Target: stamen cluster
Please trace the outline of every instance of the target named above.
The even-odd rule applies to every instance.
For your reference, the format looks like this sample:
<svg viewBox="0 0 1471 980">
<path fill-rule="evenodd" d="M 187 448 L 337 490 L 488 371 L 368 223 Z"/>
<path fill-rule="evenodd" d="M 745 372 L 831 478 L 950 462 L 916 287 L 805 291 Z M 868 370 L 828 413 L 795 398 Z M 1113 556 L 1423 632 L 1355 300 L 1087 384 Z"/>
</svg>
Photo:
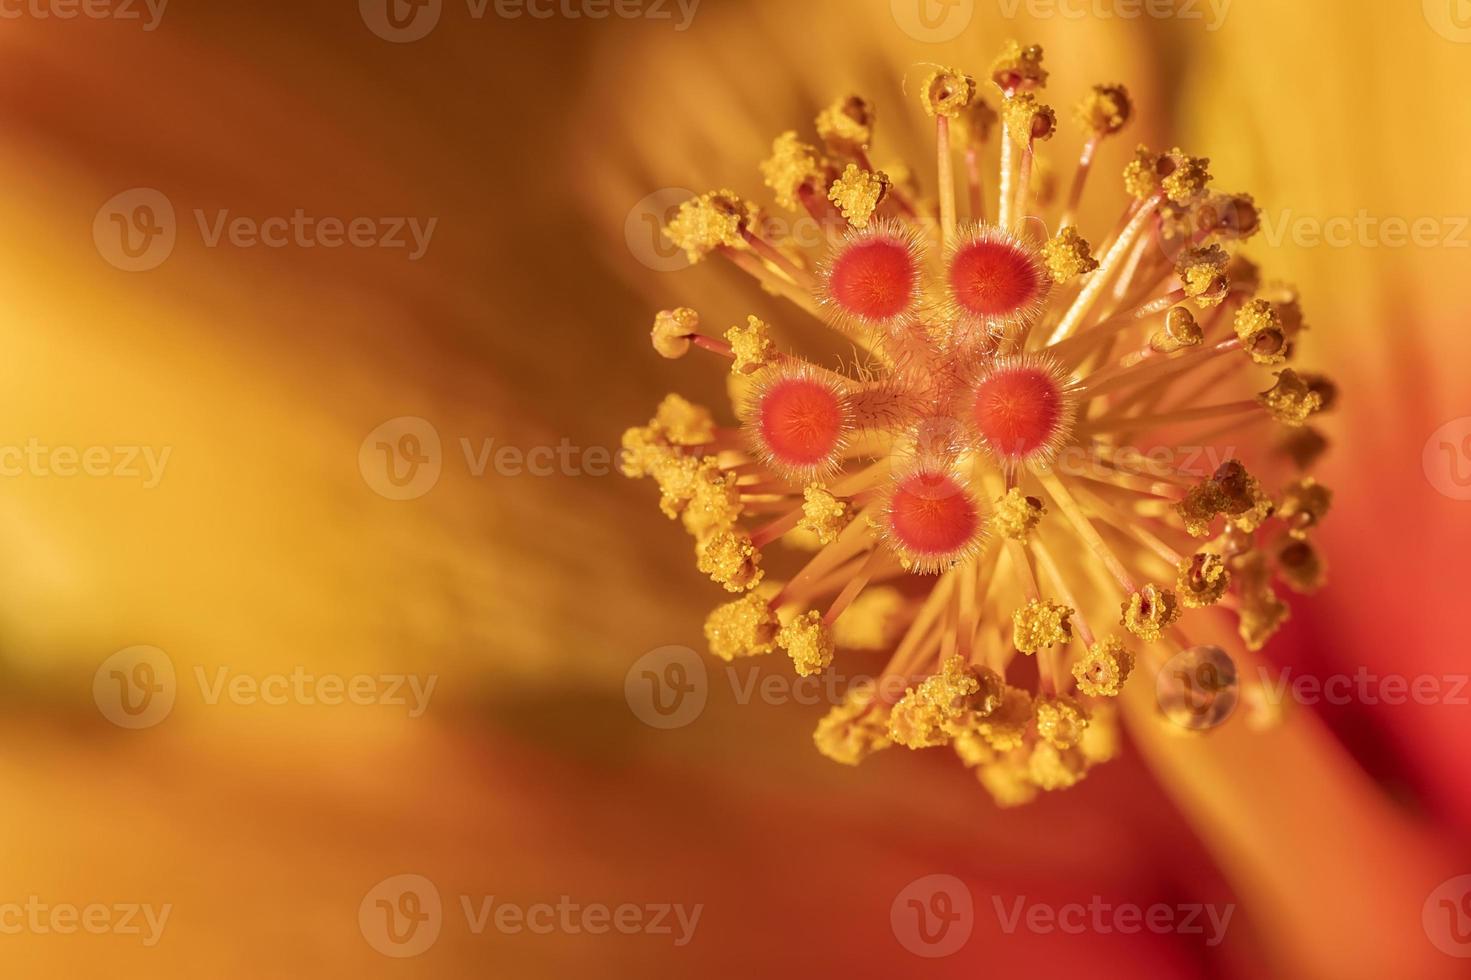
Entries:
<svg viewBox="0 0 1471 980">
<path fill-rule="evenodd" d="M 1260 226 L 1251 197 L 1212 191 L 1208 159 L 1139 147 L 1122 174 L 1122 215 L 1087 238 L 1076 220 L 1099 143 L 1123 130 L 1135 111 L 1122 85 L 1098 85 L 1080 100 L 1083 146 L 1067 196 L 1053 206 L 1036 176 L 1041 146 L 1059 131 L 1058 114 L 1040 99 L 1047 79 L 1041 48 L 1010 43 L 981 81 L 957 69 L 936 69 L 918 90 L 935 130 L 934 185 L 924 192 L 905 170 L 879 170 L 870 160 L 876 117 L 867 100 L 847 94 L 817 116 L 815 144 L 783 132 L 761 169 L 774 200 L 824 231 L 825 247 L 814 250 L 781 235 L 760 206 L 723 189 L 686 202 L 664 232 L 695 261 L 717 255 L 855 345 L 854 370 L 825 368 L 777 345 L 777 329 L 751 314 L 722 333 L 705 332 L 695 309 L 661 311 L 651 332 L 656 351 L 675 359 L 697 348 L 726 359 L 738 394 L 734 426 L 672 394 L 649 423 L 625 433 L 624 472 L 657 482 L 663 510 L 694 536 L 698 567 L 736 597 L 713 611 L 705 627 L 712 653 L 725 660 L 785 651 L 799 675 L 819 674 L 851 650 L 887 649 L 890 658 L 877 680 L 856 687 L 817 725 L 816 747 L 848 765 L 884 748 L 950 746 L 1002 806 L 1072 785 L 1118 750 L 1113 705 L 1141 664 L 1156 674 L 1173 653 L 1197 648 L 1186 615 L 1234 615 L 1249 658 L 1289 615 L 1277 586 L 1304 592 L 1321 586 L 1324 566 L 1310 539 L 1329 507 L 1330 493 L 1306 473 L 1326 443 L 1310 424 L 1336 397 L 1328 379 L 1289 367 L 1305 324 L 1295 291 L 1263 280 L 1238 247 Z M 985 158 L 998 161 L 994 187 L 981 181 Z"/>
</svg>

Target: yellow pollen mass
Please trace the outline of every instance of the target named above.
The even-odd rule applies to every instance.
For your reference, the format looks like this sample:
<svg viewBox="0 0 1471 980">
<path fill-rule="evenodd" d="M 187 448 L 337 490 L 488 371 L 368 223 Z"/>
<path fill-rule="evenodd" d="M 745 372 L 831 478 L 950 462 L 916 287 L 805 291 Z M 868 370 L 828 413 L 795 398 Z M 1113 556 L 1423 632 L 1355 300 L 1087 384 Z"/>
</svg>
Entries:
<svg viewBox="0 0 1471 980">
<path fill-rule="evenodd" d="M 684 250 L 689 261 L 693 263 L 701 261 L 711 250 L 721 246 L 742 249 L 749 247 L 742 234 L 750 222 L 751 210 L 733 191 L 721 190 L 702 195 L 683 203 L 664 230 L 665 236 L 673 243 Z"/>
<path fill-rule="evenodd" d="M 1047 741 L 1040 741 L 1033 748 L 1028 761 L 1028 773 L 1031 780 L 1038 788 L 1049 791 L 1069 788 L 1085 777 L 1088 763 L 1076 749 L 1061 749 Z"/>
<path fill-rule="evenodd" d="M 1226 271 L 1229 261 L 1229 254 L 1217 244 L 1198 248 L 1187 248 L 1176 263 L 1176 273 L 1180 278 L 1185 294 L 1192 299 L 1203 309 L 1214 307 L 1224 300 L 1229 291 L 1230 281 Z"/>
<path fill-rule="evenodd" d="M 946 659 L 940 672 L 927 678 L 916 688 L 909 688 L 893 709 L 890 720 L 890 736 L 897 743 L 915 749 L 946 744 L 957 735 L 975 730 L 980 721 L 995 712 L 1001 703 L 1004 685 L 1000 677 L 989 669 L 968 664 L 964 657 L 957 655 Z"/>
<path fill-rule="evenodd" d="M 713 417 L 708 409 L 690 402 L 681 396 L 671 393 L 662 400 L 651 423 L 652 427 L 665 434 L 671 443 L 682 446 L 702 445 L 713 440 L 715 427 Z"/>
<path fill-rule="evenodd" d="M 624 431 L 621 441 L 620 470 L 626 477 L 637 479 L 650 476 L 671 457 L 677 454 L 663 433 L 652 426 L 632 427 Z"/>
<path fill-rule="evenodd" d="M 1208 168 L 1209 160 L 1205 158 L 1190 157 L 1176 147 L 1167 155 L 1174 168 L 1162 179 L 1161 188 L 1172 203 L 1183 205 L 1192 204 L 1204 194 L 1211 178 Z"/>
<path fill-rule="evenodd" d="M 1035 799 L 1038 791 L 1027 769 L 1011 761 L 1004 761 L 980 767 L 977 771 L 978 780 L 990 794 L 998 807 L 1009 808 L 1025 805 Z"/>
<path fill-rule="evenodd" d="M 1076 745 L 1088 723 L 1088 714 L 1074 698 L 1063 696 L 1042 696 L 1036 701 L 1036 727 L 1038 735 L 1048 743 L 1060 749 L 1067 749 Z"/>
<path fill-rule="evenodd" d="M 999 55 L 994 59 L 990 67 L 991 78 L 998 87 L 1004 90 L 1014 89 L 1018 90 L 1044 87 L 1049 74 L 1043 67 L 1044 52 L 1040 45 L 1023 46 L 1015 39 L 1008 39 Z"/>
<path fill-rule="evenodd" d="M 716 457 L 705 457 L 700 460 L 687 502 L 680 513 L 682 523 L 697 540 L 702 540 L 715 531 L 727 529 L 733 526 L 742 513 L 743 507 L 737 485 L 737 474 L 720 469 Z"/>
<path fill-rule="evenodd" d="M 1271 586 L 1271 572 L 1265 555 L 1254 551 L 1237 560 L 1236 571 L 1241 581 L 1238 632 L 1246 646 L 1253 651 L 1260 650 L 1290 617 L 1290 608 L 1277 597 Z"/>
<path fill-rule="evenodd" d="M 1256 363 L 1266 365 L 1278 364 L 1285 361 L 1286 338 L 1281 318 L 1272 303 L 1261 299 L 1254 299 L 1244 304 L 1237 310 L 1234 320 L 1234 328 L 1243 348 Z"/>
<path fill-rule="evenodd" d="M 1022 541 L 1035 529 L 1046 512 L 1042 501 L 1038 498 L 1025 495 L 1017 488 L 1012 488 L 997 501 L 991 519 L 991 527 L 1006 538 Z"/>
<path fill-rule="evenodd" d="M 846 692 L 843 701 L 828 712 L 819 722 L 813 734 L 814 744 L 824 756 L 841 764 L 854 766 L 873 753 L 888 748 L 892 743 L 888 735 L 889 711 L 878 699 L 876 686 L 870 684 L 856 686 Z"/>
<path fill-rule="evenodd" d="M 1231 576 L 1221 555 L 1205 552 L 1199 552 L 1181 561 L 1177 569 L 1176 590 L 1181 603 L 1188 608 L 1200 608 L 1212 605 L 1220 600 L 1229 587 Z"/>
<path fill-rule="evenodd" d="M 855 164 L 848 164 L 843 173 L 829 188 L 828 197 L 853 227 L 866 228 L 872 216 L 889 192 L 890 184 L 889 178 L 882 172 L 871 172 L 863 170 Z"/>
<path fill-rule="evenodd" d="M 1076 226 L 1070 225 L 1061 230 L 1056 236 L 1043 245 L 1042 254 L 1054 282 L 1060 283 L 1095 270 L 1099 264 L 1092 256 L 1089 244 L 1078 232 Z"/>
<path fill-rule="evenodd" d="M 1050 139 L 1056 130 L 1056 115 L 1052 108 L 1038 102 L 1032 94 L 1019 94 L 1003 100 L 1001 112 L 1008 135 L 1022 148 L 1034 141 Z"/>
<path fill-rule="evenodd" d="M 760 568 L 761 554 L 754 546 L 748 533 L 743 530 L 731 528 L 716 531 L 697 546 L 698 569 L 730 592 L 745 592 L 759 583 L 764 573 Z"/>
<path fill-rule="evenodd" d="M 821 612 L 810 610 L 800 614 L 780 630 L 777 637 L 777 644 L 785 650 L 793 662 L 797 673 L 803 677 L 819 674 L 831 663 L 835 650 L 835 644 L 830 631 L 823 621 Z"/>
<path fill-rule="evenodd" d="M 652 347 L 662 356 L 669 359 L 678 359 L 688 353 L 692 344 L 692 337 L 698 332 L 699 318 L 695 310 L 687 307 L 681 307 L 674 310 L 660 311 L 656 316 L 651 332 Z"/>
<path fill-rule="evenodd" d="M 1024 689 L 1008 685 L 1003 690 L 999 704 L 993 712 L 980 721 L 975 730 L 997 752 L 1008 752 L 1023 744 L 1026 732 L 1034 717 L 1034 708 L 1032 696 Z"/>
<path fill-rule="evenodd" d="M 778 627 L 777 619 L 766 598 L 753 591 L 734 601 L 721 605 L 711 612 L 704 625 L 704 633 L 711 653 L 723 660 L 730 661 L 740 657 L 756 656 L 772 652 Z"/>
<path fill-rule="evenodd" d="M 1124 184 L 1127 191 L 1137 199 L 1143 200 L 1155 194 L 1160 188 L 1159 164 L 1161 159 L 1141 143 L 1136 149 L 1134 158 L 1124 169 Z"/>
<path fill-rule="evenodd" d="M 804 500 L 799 528 L 813 533 L 822 545 L 831 544 L 851 519 L 851 508 L 847 503 L 834 495 L 819 483 L 811 483 L 804 488 Z"/>
<path fill-rule="evenodd" d="M 1168 353 L 1185 348 L 1197 346 L 1203 342 L 1204 332 L 1187 306 L 1175 306 L 1168 311 L 1164 330 L 1153 334 L 1150 340 L 1151 348 L 1160 353 Z"/>
<path fill-rule="evenodd" d="M 1072 636 L 1070 618 L 1074 610 L 1050 600 L 1032 599 L 1013 612 L 1013 643 L 1017 650 L 1026 654 L 1034 654 L 1044 648 L 1068 643 Z"/>
<path fill-rule="evenodd" d="M 1276 375 L 1278 380 L 1272 389 L 1258 395 L 1258 401 L 1266 407 L 1278 421 L 1292 427 L 1304 425 L 1309 418 L 1321 409 L 1323 396 L 1305 383 L 1293 369 L 1285 369 Z"/>
<path fill-rule="evenodd" d="M 816 119 L 816 130 L 830 152 L 852 155 L 865 151 L 873 139 L 874 112 L 870 103 L 855 94 L 839 99 L 821 111 Z"/>
<path fill-rule="evenodd" d="M 1120 623 L 1138 638 L 1147 643 L 1158 642 L 1163 630 L 1177 621 L 1181 614 L 1174 592 L 1167 589 L 1160 589 L 1152 584 L 1146 584 L 1142 589 L 1135 592 L 1122 604 L 1122 616 Z"/>
<path fill-rule="evenodd" d="M 749 374 L 774 362 L 777 357 L 777 350 L 769 335 L 769 325 L 754 315 L 749 315 L 745 326 L 734 326 L 727 330 L 724 336 L 731 346 L 734 357 L 731 372 L 738 375 Z"/>
<path fill-rule="evenodd" d="M 820 184 L 823 178 L 822 167 L 815 148 L 801 141 L 795 131 L 786 131 L 773 142 L 771 154 L 760 166 L 765 184 L 773 190 L 778 205 L 794 211 L 800 206 L 799 191 L 804 185 Z"/>
<path fill-rule="evenodd" d="M 1116 697 L 1135 666 L 1134 654 L 1124 646 L 1122 640 L 1116 637 L 1106 637 L 1095 643 L 1086 654 L 1074 663 L 1072 672 L 1081 693 L 1095 697 Z"/>
<path fill-rule="evenodd" d="M 974 78 L 953 68 L 939 68 L 931 73 L 925 80 L 921 88 L 921 101 L 926 113 L 932 117 L 943 116 L 954 120 L 976 96 L 976 84 Z"/>
<path fill-rule="evenodd" d="M 1305 477 L 1289 485 L 1284 490 L 1279 514 L 1288 524 L 1289 534 L 1297 538 L 1305 537 L 1308 530 L 1320 523 L 1331 507 L 1332 491 L 1312 477 Z"/>
<path fill-rule="evenodd" d="M 1079 104 L 1076 111 L 1077 118 L 1084 126 L 1101 137 L 1117 133 L 1126 125 L 1132 115 L 1132 104 L 1126 88 L 1121 85 L 1095 85 Z"/>
</svg>

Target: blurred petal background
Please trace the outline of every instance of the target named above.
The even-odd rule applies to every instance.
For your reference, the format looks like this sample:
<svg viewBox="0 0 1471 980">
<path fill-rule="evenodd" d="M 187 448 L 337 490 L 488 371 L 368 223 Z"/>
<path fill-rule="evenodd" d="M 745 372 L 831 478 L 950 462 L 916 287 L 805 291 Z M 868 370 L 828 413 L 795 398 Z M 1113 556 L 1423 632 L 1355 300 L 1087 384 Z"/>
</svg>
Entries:
<svg viewBox="0 0 1471 980">
<path fill-rule="evenodd" d="M 1298 674 L 1465 678 L 1463 616 L 1471 511 L 1466 495 L 1471 234 L 1464 93 L 1471 84 L 1471 13 L 1447 3 L 1176 3 L 1154 18 L 1132 3 L 704 0 L 697 5 L 555 6 L 428 4 L 323 1 L 235 10 L 185 1 L 67 17 L 59 0 L 7 6 L 0 36 L 0 288 L 10 326 L 0 398 L 1 574 L 0 967 L 13 976 L 604 975 L 973 975 L 981 970 L 1175 977 L 1458 977 L 1471 944 L 1446 936 L 1432 892 L 1471 869 L 1467 705 L 1364 700 L 1297 710 L 1267 735 L 1233 723 L 1206 739 L 1178 740 L 1138 727 L 1124 760 L 1022 811 L 997 811 L 966 773 L 921 756 L 881 757 L 857 771 L 837 770 L 810 749 L 816 705 L 747 703 L 712 665 L 707 708 L 686 728 L 661 732 L 629 710 L 623 679 L 643 653 L 669 644 L 701 648 L 700 623 L 715 597 L 644 487 L 609 474 L 608 455 L 667 389 L 718 399 L 720 377 L 658 360 L 646 347 L 652 311 L 692 300 L 730 323 L 772 302 L 720 268 L 662 272 L 644 221 L 651 192 L 755 187 L 769 139 L 851 89 L 880 104 L 879 159 L 925 160 L 917 118 L 900 87 L 922 61 L 982 67 L 1008 35 L 1046 44 L 1059 103 L 1096 81 L 1127 82 L 1142 110 L 1128 136 L 1208 154 L 1221 185 L 1255 192 L 1268 220 L 1252 254 L 1303 289 L 1312 330 L 1305 345 L 1345 390 L 1324 478 L 1338 493 L 1322 542 L 1333 577 L 1267 652 Z M 702 906 L 691 942 L 667 935 L 475 930 L 473 912 L 490 895 L 498 902 Z M 1087 903 L 1206 903 L 1235 910 L 1220 944 L 1206 934 L 1005 929 L 998 907 Z M 290 218 L 436 221 L 426 247 L 322 247 L 320 237 L 270 246 L 209 238 L 218 220 Z M 432 880 L 444 904 L 437 942 L 413 959 L 382 956 L 358 911 L 381 881 L 404 873 Z M 973 933 L 953 956 L 916 959 L 889 913 L 912 881 L 951 874 L 975 897 Z M 219 678 L 433 676 L 428 707 L 210 695 Z M 166 719 L 136 731 L 111 723 L 103 661 L 138 644 L 157 648 L 175 700 Z M 44 931 L 5 910 L 39 904 L 171 906 L 161 938 Z M 374 464 L 379 440 L 398 446 L 402 417 L 425 419 L 440 442 L 433 488 L 404 501 Z M 154 267 L 130 273 L 108 235 L 142 203 L 162 197 L 173 211 L 174 249 Z M 556 449 L 555 476 L 494 460 L 501 447 Z M 67 447 L 96 460 L 95 475 L 64 476 Z M 1129 141 L 1114 142 L 1098 166 L 1116 173 Z"/>
</svg>

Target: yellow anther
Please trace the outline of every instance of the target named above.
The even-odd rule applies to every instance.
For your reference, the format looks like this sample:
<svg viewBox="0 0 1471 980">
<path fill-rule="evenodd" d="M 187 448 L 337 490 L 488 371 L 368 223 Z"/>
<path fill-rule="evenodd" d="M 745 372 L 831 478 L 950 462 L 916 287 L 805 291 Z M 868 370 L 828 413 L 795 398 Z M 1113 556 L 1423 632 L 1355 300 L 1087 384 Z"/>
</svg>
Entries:
<svg viewBox="0 0 1471 980">
<path fill-rule="evenodd" d="M 1056 129 L 1056 116 L 1052 107 L 1039 103 L 1032 94 L 1020 94 L 1005 99 L 1002 104 L 1001 113 L 1006 125 L 1007 134 L 1020 146 L 1025 147 L 1035 141 L 1044 141 L 1051 138 Z"/>
<path fill-rule="evenodd" d="M 749 315 L 745 326 L 734 326 L 727 330 L 724 336 L 731 346 L 734 357 L 731 372 L 738 375 L 749 374 L 769 365 L 777 358 L 777 350 L 769 335 L 770 329 L 766 323 L 754 315 Z"/>
<path fill-rule="evenodd" d="M 1068 225 L 1042 247 L 1042 252 L 1044 260 L 1054 281 L 1060 283 L 1095 270 L 1099 264 L 1092 256 L 1089 244 L 1077 231 L 1076 226 Z"/>
<path fill-rule="evenodd" d="M 1042 696 L 1036 701 L 1036 727 L 1038 735 L 1047 742 L 1061 750 L 1075 746 L 1088 724 L 1088 714 L 1074 698 L 1063 696 Z"/>
<path fill-rule="evenodd" d="M 871 218 L 888 193 L 891 185 L 888 177 L 882 172 L 871 172 L 863 170 L 855 164 L 848 164 L 843 173 L 830 187 L 828 193 L 829 200 L 837 207 L 852 226 L 862 228 L 867 227 Z"/>
<path fill-rule="evenodd" d="M 876 685 L 869 683 L 857 685 L 847 691 L 842 702 L 830 710 L 819 722 L 813 734 L 814 744 L 823 755 L 836 762 L 846 765 L 856 765 L 873 753 L 888 748 L 892 743 L 888 735 L 888 722 L 889 710 L 878 697 Z"/>
<path fill-rule="evenodd" d="M 772 652 L 778 627 L 777 619 L 766 598 L 752 591 L 734 601 L 718 606 L 708 617 L 704 626 L 704 632 L 711 654 L 729 662 L 736 658 L 766 654 Z"/>
<path fill-rule="evenodd" d="M 698 262 L 714 249 L 721 246 L 743 249 L 748 247 L 742 233 L 750 224 L 752 209 L 731 191 L 721 189 L 684 202 L 664 230 L 665 236 L 678 247 L 684 249 L 690 262 Z"/>
<path fill-rule="evenodd" d="M 1019 42 L 1009 39 L 990 67 L 991 78 L 996 85 L 1004 91 L 1019 91 L 1043 87 L 1049 74 L 1042 66 L 1044 56 L 1043 49 L 1038 45 L 1022 46 Z"/>
<path fill-rule="evenodd" d="M 943 116 L 954 120 L 976 96 L 976 86 L 974 78 L 954 68 L 938 68 L 927 77 L 921 89 L 921 102 L 927 114 L 933 117 Z"/>
<path fill-rule="evenodd" d="M 865 151 L 872 141 L 875 112 L 867 100 L 855 95 L 839 99 L 821 111 L 816 120 L 816 129 L 830 153 L 853 155 Z"/>
<path fill-rule="evenodd" d="M 674 310 L 660 311 L 656 316 L 651 332 L 652 344 L 657 353 L 666 358 L 673 359 L 681 358 L 690 350 L 693 338 L 698 331 L 699 317 L 695 310 L 687 307 L 681 307 Z"/>
<path fill-rule="evenodd" d="M 1013 612 L 1013 644 L 1021 653 L 1034 654 L 1044 648 L 1068 643 L 1072 636 L 1070 619 L 1073 609 L 1049 600 L 1033 599 Z"/>
<path fill-rule="evenodd" d="M 1181 603 L 1188 608 L 1200 608 L 1213 605 L 1224 595 L 1229 586 L 1231 577 L 1222 557 L 1213 553 L 1199 552 L 1181 561 L 1177 569 L 1177 592 Z"/>
<path fill-rule="evenodd" d="M 837 497 L 818 482 L 805 486 L 801 520 L 798 527 L 814 534 L 823 546 L 834 541 L 851 519 L 851 508 L 847 502 Z"/>
<path fill-rule="evenodd" d="M 1046 512 L 1041 499 L 1025 495 L 1018 488 L 1012 488 L 996 502 L 995 510 L 991 517 L 991 527 L 1006 538 L 1024 541 L 1036 527 Z"/>
<path fill-rule="evenodd" d="M 1125 647 L 1122 640 L 1116 637 L 1105 637 L 1094 644 L 1085 655 L 1073 664 L 1072 673 L 1082 694 L 1096 697 L 1113 697 L 1119 695 L 1136 662 L 1133 653 Z"/>
<path fill-rule="evenodd" d="M 795 131 L 783 132 L 773 143 L 771 154 L 760 166 L 766 186 L 770 187 L 774 192 L 778 205 L 791 210 L 797 209 L 801 204 L 798 194 L 802 187 L 819 185 L 823 178 L 822 167 L 815 148 L 801 141 Z"/>
<path fill-rule="evenodd" d="M 1159 641 L 1163 630 L 1178 620 L 1181 614 L 1174 592 L 1167 589 L 1161 589 L 1152 584 L 1146 584 L 1143 588 L 1133 593 L 1122 605 L 1122 615 L 1120 623 L 1138 638 L 1147 643 Z"/>
<path fill-rule="evenodd" d="M 835 650 L 835 644 L 830 630 L 823 621 L 821 613 L 815 610 L 810 610 L 797 616 L 778 632 L 777 643 L 790 657 L 798 674 L 802 676 L 811 676 L 821 673 L 831 663 Z"/>
<path fill-rule="evenodd" d="M 1099 137 L 1117 133 L 1126 125 L 1132 114 L 1131 100 L 1125 87 L 1121 85 L 1095 85 L 1077 107 L 1076 114 L 1080 122 Z"/>
<path fill-rule="evenodd" d="M 752 542 L 748 533 L 738 527 L 716 531 L 699 544 L 697 551 L 699 570 L 730 592 L 745 592 L 759 583 L 764 574 L 760 567 L 761 555 Z"/>
<path fill-rule="evenodd" d="M 1259 395 L 1257 400 L 1268 409 L 1276 419 L 1289 426 L 1301 426 L 1322 407 L 1322 394 L 1312 389 L 1293 369 L 1285 369 L 1276 375 L 1278 380 L 1273 388 Z"/>
</svg>

